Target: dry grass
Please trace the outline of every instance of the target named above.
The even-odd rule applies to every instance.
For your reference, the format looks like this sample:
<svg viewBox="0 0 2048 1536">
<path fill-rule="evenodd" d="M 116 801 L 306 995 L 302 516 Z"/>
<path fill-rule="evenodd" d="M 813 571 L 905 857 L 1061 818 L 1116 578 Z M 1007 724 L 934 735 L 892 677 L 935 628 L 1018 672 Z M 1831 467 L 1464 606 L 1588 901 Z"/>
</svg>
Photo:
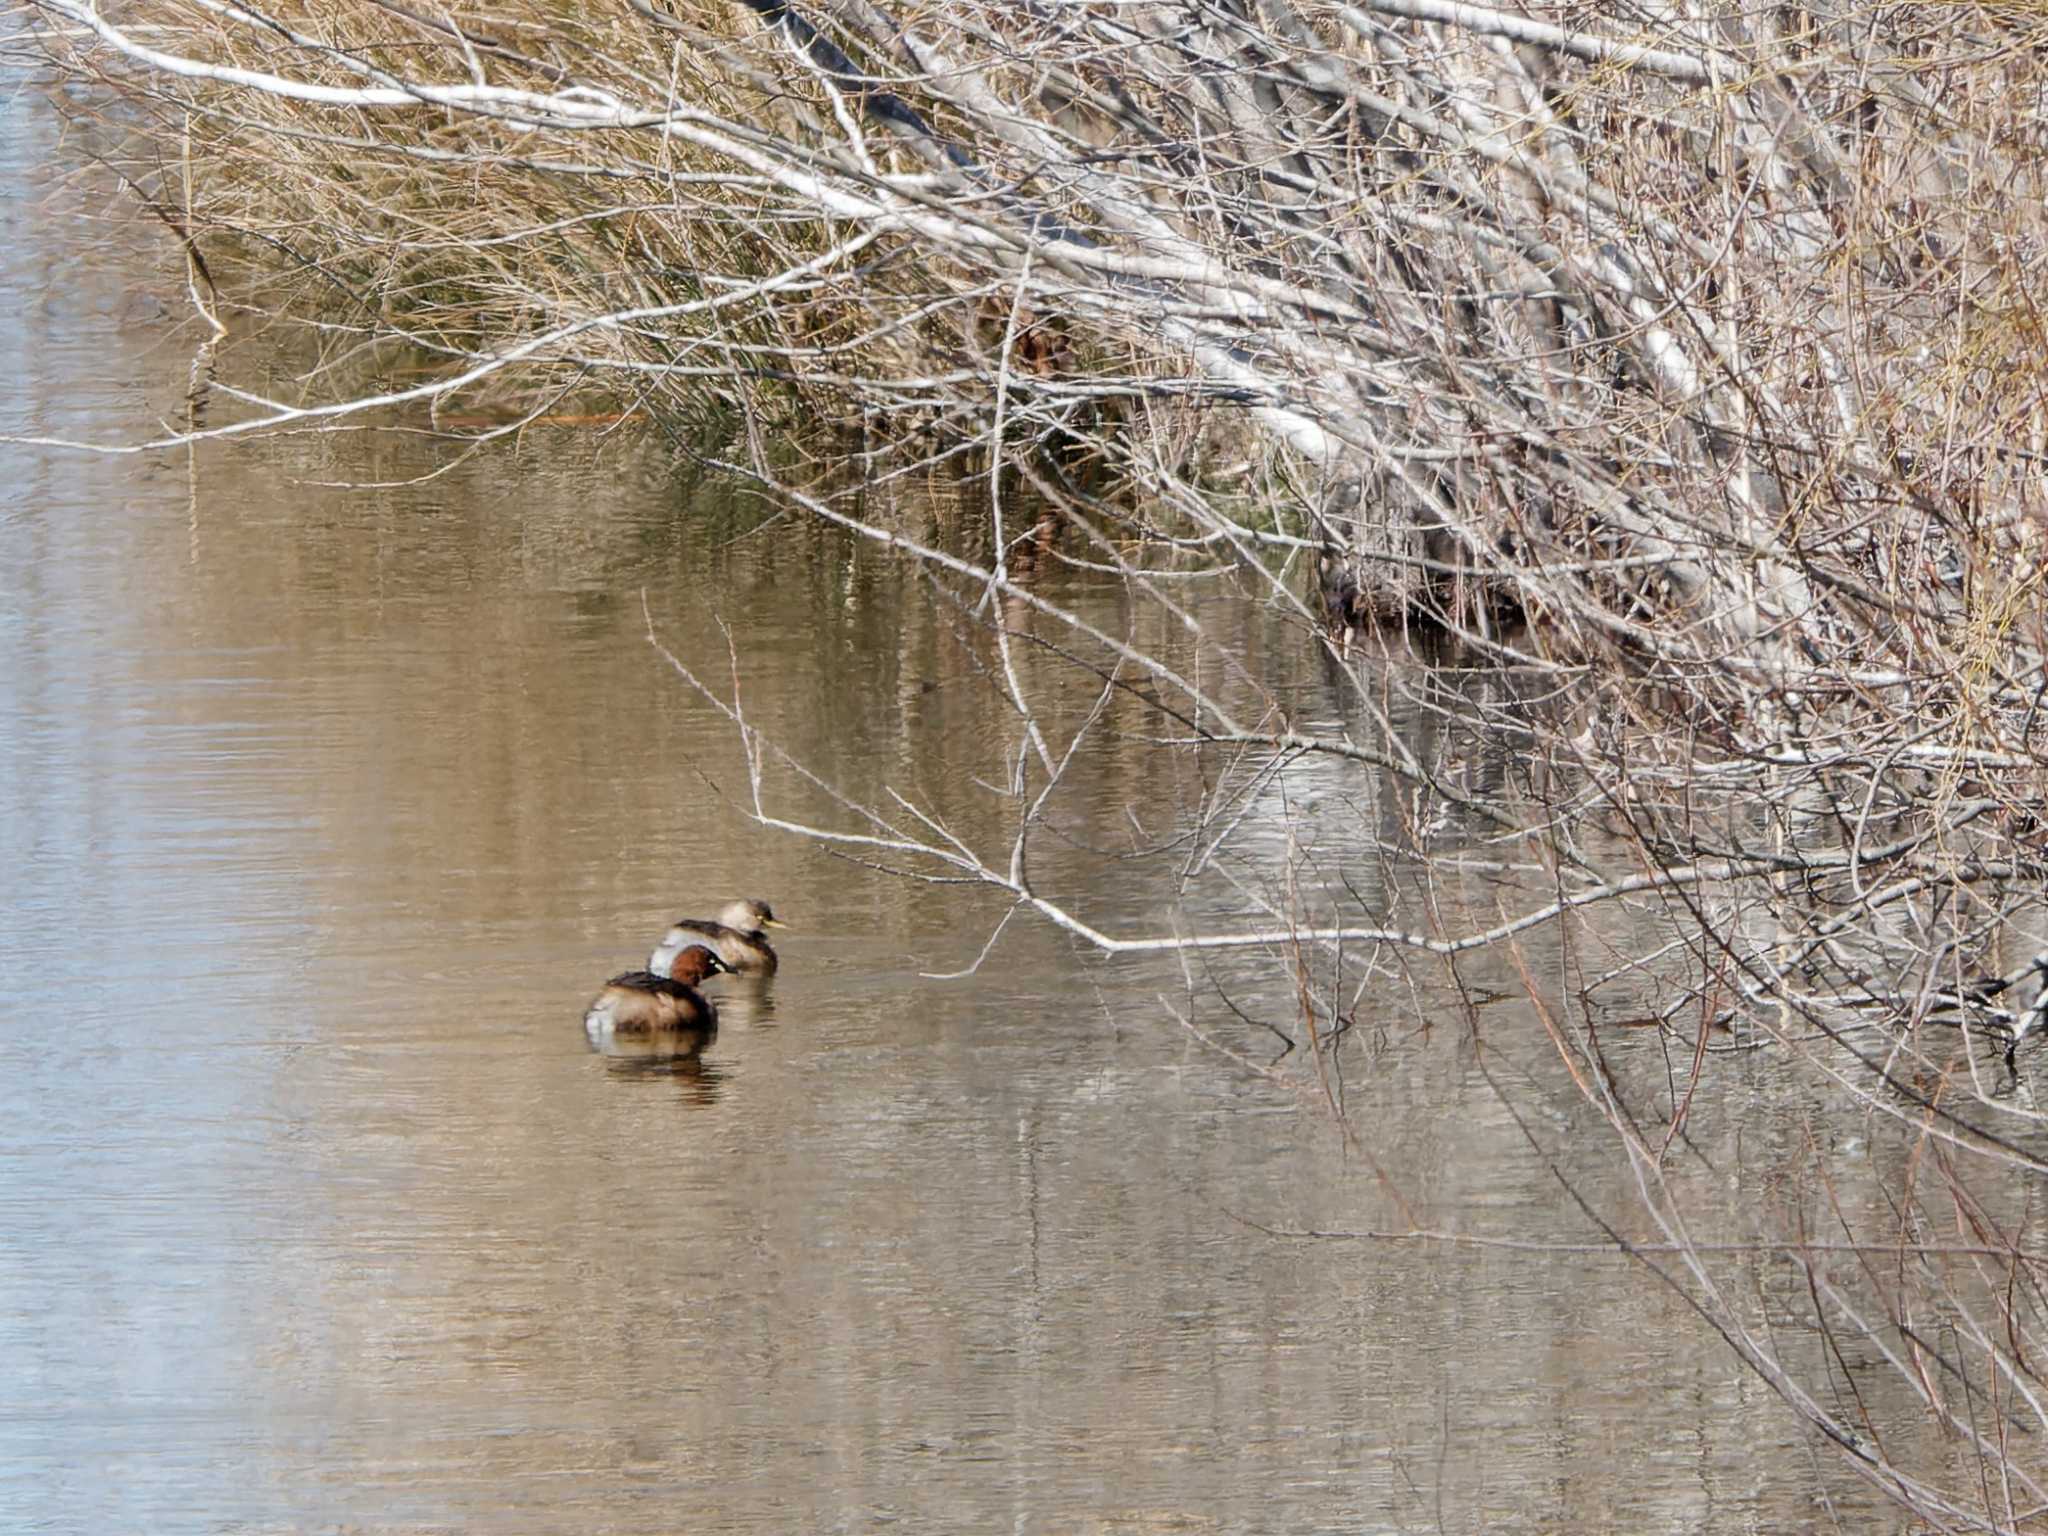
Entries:
<svg viewBox="0 0 2048 1536">
<path fill-rule="evenodd" d="M 1575 995 L 1544 1016 L 1672 1254 L 1666 1276 L 1825 1444 L 1931 1525 L 2015 1530 L 2048 1503 L 2035 1432 L 2048 1328 L 2023 1181 L 2043 1172 L 2041 1118 L 1993 1042 L 1931 1025 L 1944 1012 L 2009 1030 L 2030 1018 L 2031 973 L 2048 873 L 2048 619 L 2040 571 L 2048 495 L 2048 17 L 2037 6 L 1517 13 L 1398 0 L 1368 5 L 949 5 L 893 15 L 856 0 L 805 12 L 533 6 L 422 11 L 367 0 L 266 14 L 145 0 L 97 36 L 75 0 L 39 0 L 48 45 L 70 77 L 103 81 L 148 131 L 128 178 L 210 265 L 230 332 L 290 324 L 318 353 L 293 399 L 246 407 L 255 422 L 365 406 L 506 421 L 567 409 L 726 430 L 734 458 L 810 515 L 920 561 L 986 628 L 988 676 L 1021 723 L 989 775 L 1018 799 L 1016 845 L 969 850 L 896 803 L 850 804 L 811 834 L 981 886 L 1113 956 L 1175 949 L 1096 932 L 1028 878 L 1024 850 L 1096 719 L 1065 741 L 1033 712 L 1022 634 L 1080 661 L 1158 751 L 1204 754 L 1189 839 L 1228 842 L 1238 807 L 1303 755 L 1356 770 L 1360 848 L 1426 884 L 1431 932 L 1391 928 L 1316 871 L 1292 841 L 1229 899 L 1264 903 L 1259 927 L 1205 939 L 1287 959 L 1317 1075 L 1393 952 L 1458 971 L 1542 923 L 1568 935 Z M 1967 1451 L 1951 1469 L 1888 1463 L 1882 1433 L 1776 1343 L 1690 1240 L 1666 1168 L 1694 1095 L 1674 1087 L 1667 1124 L 1650 1124 L 1602 1059 L 1603 992 L 1634 986 L 1656 1003 L 1633 1013 L 1681 1042 L 1672 1081 L 1715 1070 L 1707 1037 L 1725 1027 L 1892 1137 L 1885 1171 L 1815 1155 L 1813 1187 L 1861 1190 L 1840 1224 L 1857 1253 L 1891 1240 L 1915 1262 L 1835 1281 L 1798 1256 L 1811 1336 L 1880 1362 Z M 811 490 L 845 464 L 798 466 L 818 427 L 860 424 L 869 480 L 965 456 L 1013 460 L 1042 503 L 1022 518 L 988 473 L 986 562 L 927 546 Z M 1252 583 L 1349 691 L 1341 724 L 1300 720 L 1250 656 L 1204 631 L 1200 562 Z M 1340 638 L 1368 610 L 1435 618 L 1475 665 L 1394 693 Z M 1063 556 L 1122 573 L 1141 643 L 1101 633 L 1033 587 L 1031 570 Z M 1457 922 L 1448 893 L 1489 858 L 1554 882 L 1550 907 Z M 1592 911 L 1651 935 L 1636 953 L 1580 923 Z M 1928 1344 L 1928 1315 L 1957 1319 L 1950 1345 Z"/>
</svg>

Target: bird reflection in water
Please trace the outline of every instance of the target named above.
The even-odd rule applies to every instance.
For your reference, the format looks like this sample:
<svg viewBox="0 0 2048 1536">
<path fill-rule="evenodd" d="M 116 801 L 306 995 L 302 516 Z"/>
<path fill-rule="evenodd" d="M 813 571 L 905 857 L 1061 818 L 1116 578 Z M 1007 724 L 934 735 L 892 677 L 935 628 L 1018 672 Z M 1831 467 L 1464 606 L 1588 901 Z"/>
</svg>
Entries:
<svg viewBox="0 0 2048 1536">
<path fill-rule="evenodd" d="M 606 1057 L 607 1073 L 613 1077 L 654 1083 L 666 1080 L 673 1082 L 682 1103 L 690 1107 L 707 1107 L 718 1101 L 730 1076 L 728 1069 L 694 1056 L 662 1055 L 649 1052 L 634 1053 L 607 1049 L 601 1053 Z"/>
</svg>

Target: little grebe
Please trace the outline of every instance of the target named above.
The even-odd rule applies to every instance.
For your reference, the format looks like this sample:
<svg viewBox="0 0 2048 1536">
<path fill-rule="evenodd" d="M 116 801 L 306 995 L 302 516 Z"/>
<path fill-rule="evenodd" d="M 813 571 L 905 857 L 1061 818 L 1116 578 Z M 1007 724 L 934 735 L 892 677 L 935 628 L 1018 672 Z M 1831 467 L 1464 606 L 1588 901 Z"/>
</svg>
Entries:
<svg viewBox="0 0 2048 1536">
<path fill-rule="evenodd" d="M 756 898 L 732 901 L 720 913 L 717 920 L 681 919 L 673 925 L 650 957 L 649 969 L 660 974 L 685 947 L 709 943 L 732 971 L 766 976 L 775 972 L 778 962 L 764 930 L 786 926 L 776 919 L 767 903 Z"/>
<path fill-rule="evenodd" d="M 587 1035 L 594 1041 L 614 1035 L 659 1033 L 676 1037 L 677 1055 L 698 1054 L 717 1037 L 717 1007 L 693 986 L 710 975 L 732 971 L 711 949 L 694 944 L 673 957 L 664 974 L 654 970 L 630 972 L 613 977 L 591 1004 L 584 1020 Z"/>
</svg>

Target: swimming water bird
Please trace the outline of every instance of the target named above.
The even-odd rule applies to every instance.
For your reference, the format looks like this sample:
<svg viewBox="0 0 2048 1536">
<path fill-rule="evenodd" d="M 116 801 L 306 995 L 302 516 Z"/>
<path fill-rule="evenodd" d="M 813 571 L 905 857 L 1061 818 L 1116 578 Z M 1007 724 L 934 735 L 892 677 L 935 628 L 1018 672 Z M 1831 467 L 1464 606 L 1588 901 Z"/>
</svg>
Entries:
<svg viewBox="0 0 2048 1536">
<path fill-rule="evenodd" d="M 650 957 L 649 970 L 663 974 L 679 952 L 691 945 L 710 945 L 733 972 L 766 976 L 775 972 L 778 962 L 764 930 L 786 926 L 775 918 L 767 902 L 757 899 L 741 899 L 727 904 L 715 920 L 681 919 L 674 923 Z"/>
<path fill-rule="evenodd" d="M 692 944 L 675 955 L 663 974 L 654 970 L 624 973 L 612 978 L 591 1004 L 584 1019 L 586 1033 L 594 1043 L 619 1035 L 671 1036 L 676 1055 L 697 1055 L 717 1037 L 717 1009 L 694 985 L 709 976 L 732 971 L 710 948 Z"/>
</svg>

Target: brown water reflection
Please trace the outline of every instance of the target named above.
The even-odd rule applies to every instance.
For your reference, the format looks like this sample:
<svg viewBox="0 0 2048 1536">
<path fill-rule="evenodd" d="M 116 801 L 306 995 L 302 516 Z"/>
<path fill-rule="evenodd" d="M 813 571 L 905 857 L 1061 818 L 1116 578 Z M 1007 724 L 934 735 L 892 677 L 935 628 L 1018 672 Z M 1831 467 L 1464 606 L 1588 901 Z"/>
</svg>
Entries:
<svg viewBox="0 0 2048 1536">
<path fill-rule="evenodd" d="M 1014 923 L 979 976 L 937 985 L 917 973 L 967 964 L 1001 913 L 952 889 L 900 883 L 744 823 L 725 801 L 746 782 L 731 736 L 645 644 L 641 596 L 674 651 L 723 676 L 729 625 L 754 723 L 849 786 L 919 786 L 967 830 L 995 833 L 1012 810 L 949 773 L 1008 728 L 950 622 L 900 567 L 675 470 L 651 442 L 545 430 L 407 489 L 340 491 L 318 481 L 402 481 L 439 463 L 418 441 L 362 434 L 292 437 L 127 462 L 11 449 L 0 518 L 0 1196 L 0 1528 L 63 1530 L 937 1530 L 1786 1529 L 1811 1524 L 1823 1489 L 1853 1525 L 1886 1518 L 1862 1488 L 1811 1457 L 1786 1414 L 1671 1291 L 1614 1257 L 1281 1238 L 1261 1230 L 1398 1226 L 1382 1173 L 1427 1225 L 1507 1236 L 1588 1239 L 1546 1157 L 1616 1211 L 1632 1208 L 1601 1131 L 1530 1019 L 1488 1010 L 1486 1054 L 1421 976 L 1372 998 L 1344 1062 L 1357 1150 L 1290 1096 L 1201 1048 L 1161 1010 L 1177 967 L 1088 960 L 1042 927 Z M 145 239 L 52 283 L 82 232 L 31 208 L 29 167 L 58 153 L 38 109 L 10 101 L 4 286 L 22 370 L 0 383 L 6 428 L 120 438 L 175 412 L 190 335 L 134 318 L 137 281 L 179 306 Z M 783 973 L 758 989 L 726 984 L 722 1037 L 703 1063 L 636 1062 L 586 1048 L 581 1006 L 679 915 L 758 891 L 789 921 Z M 1799 1116 L 1738 1114 L 1759 1070 L 1739 1059 L 1703 1087 L 1695 1123 L 1722 1128 L 1678 1175 L 1706 1215 L 1808 1198 L 1765 1178 L 1804 1137 L 1856 1134 Z M 1403 898 L 1346 839 L 1399 821 L 1355 775 L 1304 766 L 1253 808 L 1243 846 L 1277 838 L 1283 791 L 1315 858 L 1393 912 Z M 1108 743 L 1063 811 L 1074 839 L 1110 844 L 1176 793 L 1143 743 Z M 1157 928 L 1170 915 L 1165 878 L 1047 849 L 1045 873 L 1103 922 Z M 1314 717 L 1345 706 L 1280 617 L 1251 605 L 1228 620 L 1258 667 Z M 1086 575 L 1050 578 L 1108 629 L 1153 622 Z M 1291 984 L 1221 960 L 1254 1008 L 1284 1019 Z"/>
</svg>

